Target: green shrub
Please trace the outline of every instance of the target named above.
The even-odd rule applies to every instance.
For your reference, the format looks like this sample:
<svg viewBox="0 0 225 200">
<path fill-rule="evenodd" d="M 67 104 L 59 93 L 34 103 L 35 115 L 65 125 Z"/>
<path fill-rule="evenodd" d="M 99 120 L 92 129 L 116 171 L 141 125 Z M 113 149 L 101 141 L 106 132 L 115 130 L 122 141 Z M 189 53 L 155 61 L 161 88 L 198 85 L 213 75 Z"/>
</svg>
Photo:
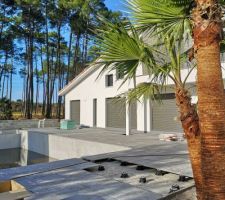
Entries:
<svg viewBox="0 0 225 200">
<path fill-rule="evenodd" d="M 12 119 L 12 106 L 10 100 L 6 98 L 2 98 L 1 100 L 0 98 L 0 119 L 3 120 L 8 120 Z"/>
</svg>

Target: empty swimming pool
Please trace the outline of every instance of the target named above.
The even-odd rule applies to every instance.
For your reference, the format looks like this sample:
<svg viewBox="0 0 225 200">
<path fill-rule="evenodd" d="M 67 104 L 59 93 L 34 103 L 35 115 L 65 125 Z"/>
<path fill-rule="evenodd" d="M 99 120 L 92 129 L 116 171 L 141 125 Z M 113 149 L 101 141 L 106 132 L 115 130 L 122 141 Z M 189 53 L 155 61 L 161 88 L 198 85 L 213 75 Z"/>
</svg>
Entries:
<svg viewBox="0 0 225 200">
<path fill-rule="evenodd" d="M 11 168 L 21 166 L 25 166 L 39 163 L 43 163 L 50 162 L 55 160 L 57 159 L 50 158 L 47 156 L 37 153 L 23 149 L 19 148 L 14 148 L 12 149 L 6 149 L 0 150 L 0 169 Z"/>
</svg>

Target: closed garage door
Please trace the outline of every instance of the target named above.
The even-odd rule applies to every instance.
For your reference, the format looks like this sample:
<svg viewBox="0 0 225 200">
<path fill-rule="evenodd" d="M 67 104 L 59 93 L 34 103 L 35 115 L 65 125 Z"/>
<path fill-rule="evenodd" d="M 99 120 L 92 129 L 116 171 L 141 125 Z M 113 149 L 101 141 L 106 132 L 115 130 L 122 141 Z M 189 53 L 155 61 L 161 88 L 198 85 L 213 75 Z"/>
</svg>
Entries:
<svg viewBox="0 0 225 200">
<path fill-rule="evenodd" d="M 107 100 L 106 98 L 106 126 L 108 127 L 121 128 L 125 128 L 126 126 L 126 104 L 125 99 L 112 98 L 108 98 Z"/>
<path fill-rule="evenodd" d="M 125 99 L 112 98 L 108 98 L 107 100 L 106 98 L 106 125 L 107 127 L 122 128 L 126 128 L 126 103 Z M 136 102 L 132 102 L 130 107 L 131 123 L 131 128 L 133 129 L 137 129 L 137 104 Z"/>
<path fill-rule="evenodd" d="M 71 101 L 71 120 L 73 120 L 78 124 L 80 124 L 80 101 L 78 100 L 74 101 Z"/>
<path fill-rule="evenodd" d="M 161 94 L 162 103 L 154 102 L 153 103 L 153 111 L 152 116 L 153 122 L 152 120 L 153 126 L 153 130 L 157 131 L 176 132 L 183 132 L 182 129 L 181 124 L 179 120 L 179 116 L 178 109 L 176 105 L 175 96 L 174 94 L 163 94 L 162 96 Z"/>
<path fill-rule="evenodd" d="M 131 116 L 130 115 L 131 119 L 131 128 L 136 130 L 137 128 L 137 102 L 135 101 L 136 102 L 132 102 L 130 106 L 130 114 Z"/>
</svg>

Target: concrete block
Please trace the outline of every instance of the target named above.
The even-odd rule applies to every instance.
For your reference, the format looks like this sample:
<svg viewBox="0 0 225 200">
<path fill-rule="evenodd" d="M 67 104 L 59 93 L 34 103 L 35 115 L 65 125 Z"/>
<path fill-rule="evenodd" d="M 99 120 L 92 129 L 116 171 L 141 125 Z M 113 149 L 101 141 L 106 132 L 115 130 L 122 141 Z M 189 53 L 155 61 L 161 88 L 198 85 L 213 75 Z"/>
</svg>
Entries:
<svg viewBox="0 0 225 200">
<path fill-rule="evenodd" d="M 18 148 L 20 147 L 21 135 L 19 134 L 0 134 L 0 149 L 7 149 L 14 148 Z"/>
</svg>

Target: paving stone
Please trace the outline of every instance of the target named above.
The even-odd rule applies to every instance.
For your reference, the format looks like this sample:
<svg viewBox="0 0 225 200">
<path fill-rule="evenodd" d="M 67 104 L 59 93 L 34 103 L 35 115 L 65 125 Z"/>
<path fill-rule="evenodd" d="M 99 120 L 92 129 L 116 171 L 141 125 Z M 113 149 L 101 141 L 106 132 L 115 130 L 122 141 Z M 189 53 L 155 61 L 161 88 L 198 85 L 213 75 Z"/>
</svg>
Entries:
<svg viewBox="0 0 225 200">
<path fill-rule="evenodd" d="M 28 189 L 28 190 L 34 194 L 25 200 L 29 200 L 40 199 L 45 200 L 52 199 L 56 200 L 61 199 L 78 199 L 109 200 L 113 200 L 117 199 L 124 200 L 143 200 L 141 199 L 156 200 L 162 197 L 160 195 L 150 191 L 146 191 L 136 187 L 130 185 L 126 183 L 122 183 L 118 181 L 111 179 L 106 178 L 83 170 L 77 170 L 75 165 L 70 167 L 67 167 L 50 171 L 18 178 L 15 180 Z"/>
<path fill-rule="evenodd" d="M 91 195 L 81 195 L 83 194 L 79 195 L 81 194 L 75 194 L 77 195 L 67 198 L 63 199 L 66 200 L 105 200 L 105 198 L 99 196 L 93 195 L 95 196 Z"/>
<path fill-rule="evenodd" d="M 24 176 L 27 176 L 33 174 L 44 172 L 52 170 L 70 166 L 82 164 L 87 163 L 87 162 L 81 159 L 67 159 L 69 160 L 64 160 L 56 161 L 49 163 L 43 163 L 32 165 L 27 166 L 23 167 L 19 167 L 8 169 L 4 169 L 0 170 L 0 181 L 8 180 L 13 179 Z"/>
<path fill-rule="evenodd" d="M 105 154 L 93 156 L 88 156 L 83 158 L 90 161 L 94 161 L 108 159 L 112 159 L 126 162 L 144 166 L 161 170 L 173 173 L 190 177 L 194 177 L 193 176 L 192 170 L 187 151 L 184 146 L 184 145 L 179 144 L 178 146 L 174 143 L 169 143 L 171 144 L 163 145 L 153 145 L 149 147 L 133 148 L 134 149 L 118 152 Z"/>
</svg>

